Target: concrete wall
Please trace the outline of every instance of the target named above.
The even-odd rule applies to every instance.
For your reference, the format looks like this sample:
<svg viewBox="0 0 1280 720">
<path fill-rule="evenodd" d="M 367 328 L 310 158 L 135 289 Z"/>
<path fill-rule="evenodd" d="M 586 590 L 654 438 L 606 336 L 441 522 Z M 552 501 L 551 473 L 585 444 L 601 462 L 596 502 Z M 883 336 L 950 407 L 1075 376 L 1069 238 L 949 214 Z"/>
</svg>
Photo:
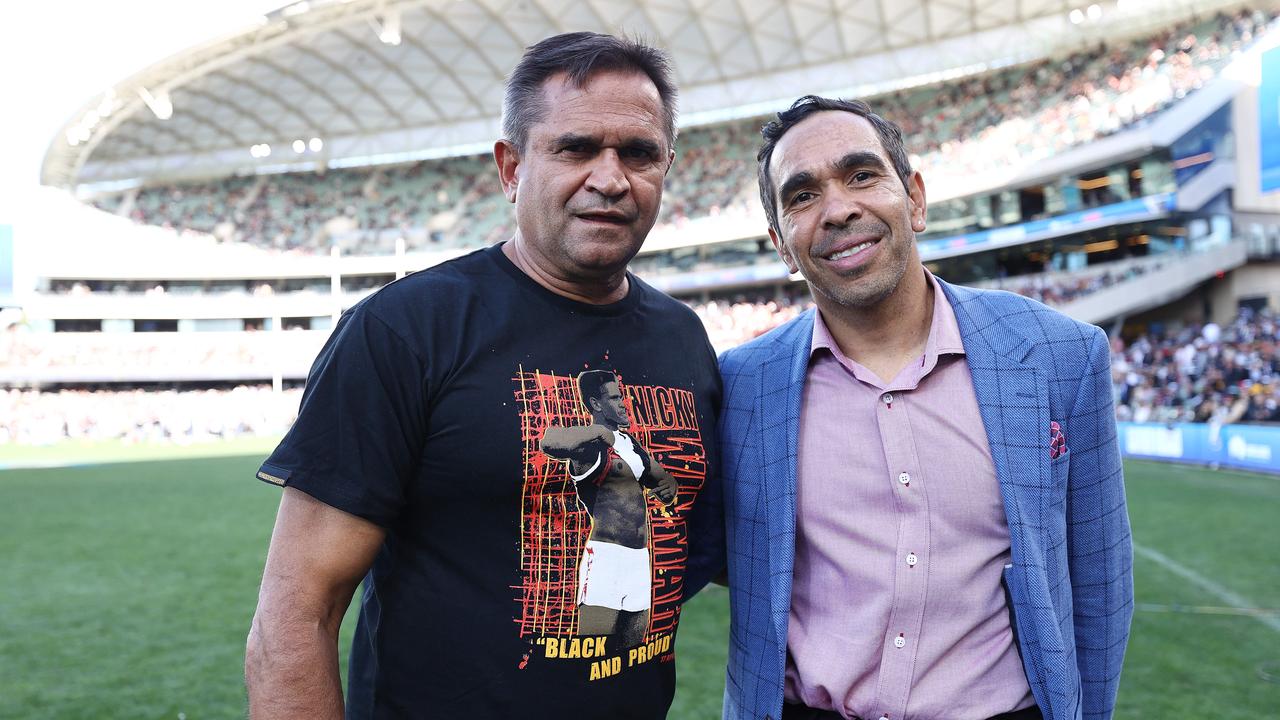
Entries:
<svg viewBox="0 0 1280 720">
<path fill-rule="evenodd" d="M 1250 263 L 1237 269 L 1228 275 L 1230 301 L 1237 304 L 1241 298 L 1251 298 L 1266 297 L 1268 306 L 1274 311 L 1280 312 L 1280 261 Z"/>
</svg>

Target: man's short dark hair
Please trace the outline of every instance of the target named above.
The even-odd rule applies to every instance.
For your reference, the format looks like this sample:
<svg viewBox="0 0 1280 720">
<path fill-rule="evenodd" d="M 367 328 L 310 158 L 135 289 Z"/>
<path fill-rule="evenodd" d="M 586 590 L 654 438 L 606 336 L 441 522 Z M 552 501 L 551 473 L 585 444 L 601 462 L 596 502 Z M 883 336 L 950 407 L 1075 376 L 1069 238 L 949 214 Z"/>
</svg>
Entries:
<svg viewBox="0 0 1280 720">
<path fill-rule="evenodd" d="M 589 370 L 578 374 L 578 386 L 581 402 L 591 411 L 590 400 L 600 398 L 603 386 L 609 383 L 616 383 L 617 379 L 613 372 L 603 370 Z"/>
<path fill-rule="evenodd" d="M 778 221 L 776 202 L 774 198 L 775 189 L 770 174 L 770 165 L 773 149 L 786 132 L 812 114 L 823 111 L 841 111 L 851 113 L 867 120 L 873 127 L 881 143 L 905 189 L 910 190 L 909 184 L 912 170 L 904 145 L 902 131 L 896 124 L 874 113 L 865 102 L 858 100 L 833 99 L 812 95 L 807 95 L 798 99 L 786 110 L 778 113 L 777 120 L 766 123 L 760 130 L 765 142 L 757 154 L 758 168 L 758 182 L 761 200 L 770 226 L 776 233 L 781 233 Z"/>
<path fill-rule="evenodd" d="M 639 41 L 591 32 L 574 32 L 549 37 L 529 47 L 507 80 L 503 108 L 502 126 L 505 138 L 521 152 L 525 149 L 529 128 L 545 116 L 542 87 L 546 80 L 557 73 L 566 73 L 573 87 L 581 88 L 593 73 L 600 71 L 632 71 L 646 75 L 657 88 L 663 107 L 663 131 L 670 148 L 674 148 L 676 135 L 677 91 L 672 75 L 672 64 L 668 53 Z"/>
</svg>

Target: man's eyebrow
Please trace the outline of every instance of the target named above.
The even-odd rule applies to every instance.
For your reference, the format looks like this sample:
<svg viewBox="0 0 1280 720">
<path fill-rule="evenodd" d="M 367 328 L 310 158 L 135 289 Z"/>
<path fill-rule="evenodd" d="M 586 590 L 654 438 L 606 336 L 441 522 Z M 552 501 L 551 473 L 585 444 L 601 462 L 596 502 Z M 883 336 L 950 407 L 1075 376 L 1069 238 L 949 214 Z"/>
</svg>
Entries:
<svg viewBox="0 0 1280 720">
<path fill-rule="evenodd" d="M 887 171 L 888 169 L 883 159 L 873 152 L 865 151 L 855 151 L 845 155 L 832 165 L 839 170 L 848 170 L 859 167 L 863 167 L 875 169 L 882 171 Z"/>
<path fill-rule="evenodd" d="M 661 146 L 656 142 L 647 138 L 633 138 L 624 142 L 623 146 L 628 148 L 640 150 L 652 155 L 657 155 L 661 154 Z"/>
<path fill-rule="evenodd" d="M 582 145 L 593 148 L 598 148 L 601 144 L 600 138 L 593 136 L 576 133 L 566 133 L 554 138 L 551 142 L 551 148 L 562 148 L 574 145 Z M 624 139 L 619 147 L 640 150 L 652 155 L 660 155 L 662 148 L 658 143 L 648 138 L 640 137 Z"/>
<path fill-rule="evenodd" d="M 806 170 L 792 175 L 785 180 L 780 186 L 778 192 L 779 199 L 784 199 L 798 189 L 811 183 L 814 179 L 814 175 Z"/>
<path fill-rule="evenodd" d="M 599 144 L 598 138 L 586 135 L 575 133 L 567 133 L 557 136 L 552 140 L 551 145 L 558 148 L 573 145 L 582 145 L 595 146 Z"/>
</svg>

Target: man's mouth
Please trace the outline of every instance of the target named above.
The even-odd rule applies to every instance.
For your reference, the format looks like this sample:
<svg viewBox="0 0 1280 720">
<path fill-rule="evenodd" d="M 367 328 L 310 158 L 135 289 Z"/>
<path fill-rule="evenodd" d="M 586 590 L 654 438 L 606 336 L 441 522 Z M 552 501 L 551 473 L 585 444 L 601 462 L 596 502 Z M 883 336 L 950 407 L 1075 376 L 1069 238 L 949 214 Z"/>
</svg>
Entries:
<svg viewBox="0 0 1280 720">
<path fill-rule="evenodd" d="M 856 244 L 833 252 L 823 256 L 823 258 L 829 261 L 837 261 L 846 258 L 852 257 L 874 246 L 880 240 L 876 239 L 869 239 Z"/>
<path fill-rule="evenodd" d="M 630 218 L 626 215 L 622 213 L 604 212 L 592 212 L 590 213 L 577 213 L 576 216 L 580 219 L 592 222 L 597 222 L 616 225 L 624 225 L 630 223 Z"/>
</svg>

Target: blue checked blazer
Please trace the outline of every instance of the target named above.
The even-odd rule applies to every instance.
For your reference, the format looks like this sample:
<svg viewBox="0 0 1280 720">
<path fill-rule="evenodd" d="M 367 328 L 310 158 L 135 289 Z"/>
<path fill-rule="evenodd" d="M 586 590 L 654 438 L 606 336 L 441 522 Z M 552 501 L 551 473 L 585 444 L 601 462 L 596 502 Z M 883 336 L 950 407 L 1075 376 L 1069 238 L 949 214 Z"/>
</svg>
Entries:
<svg viewBox="0 0 1280 720">
<path fill-rule="evenodd" d="M 958 322 L 1007 517 L 1013 558 L 1004 578 L 1013 611 L 1014 631 L 1030 686 L 1046 720 L 1111 717 L 1133 608 L 1131 541 L 1113 411 L 1107 338 L 1099 328 L 1072 320 L 1033 301 L 1008 293 L 941 284 Z M 694 545 L 693 588 L 719 561 L 727 561 L 732 606 L 724 711 L 725 719 L 778 719 L 781 712 L 794 549 L 798 419 L 810 352 L 814 310 L 789 323 L 720 357 L 725 399 L 721 419 L 722 483 L 708 494 L 707 510 L 724 518 L 723 535 L 716 537 L 709 523 L 700 528 L 712 534 Z M 1060 422 L 1069 449 L 1063 456 L 1050 459 L 1050 421 Z"/>
</svg>

